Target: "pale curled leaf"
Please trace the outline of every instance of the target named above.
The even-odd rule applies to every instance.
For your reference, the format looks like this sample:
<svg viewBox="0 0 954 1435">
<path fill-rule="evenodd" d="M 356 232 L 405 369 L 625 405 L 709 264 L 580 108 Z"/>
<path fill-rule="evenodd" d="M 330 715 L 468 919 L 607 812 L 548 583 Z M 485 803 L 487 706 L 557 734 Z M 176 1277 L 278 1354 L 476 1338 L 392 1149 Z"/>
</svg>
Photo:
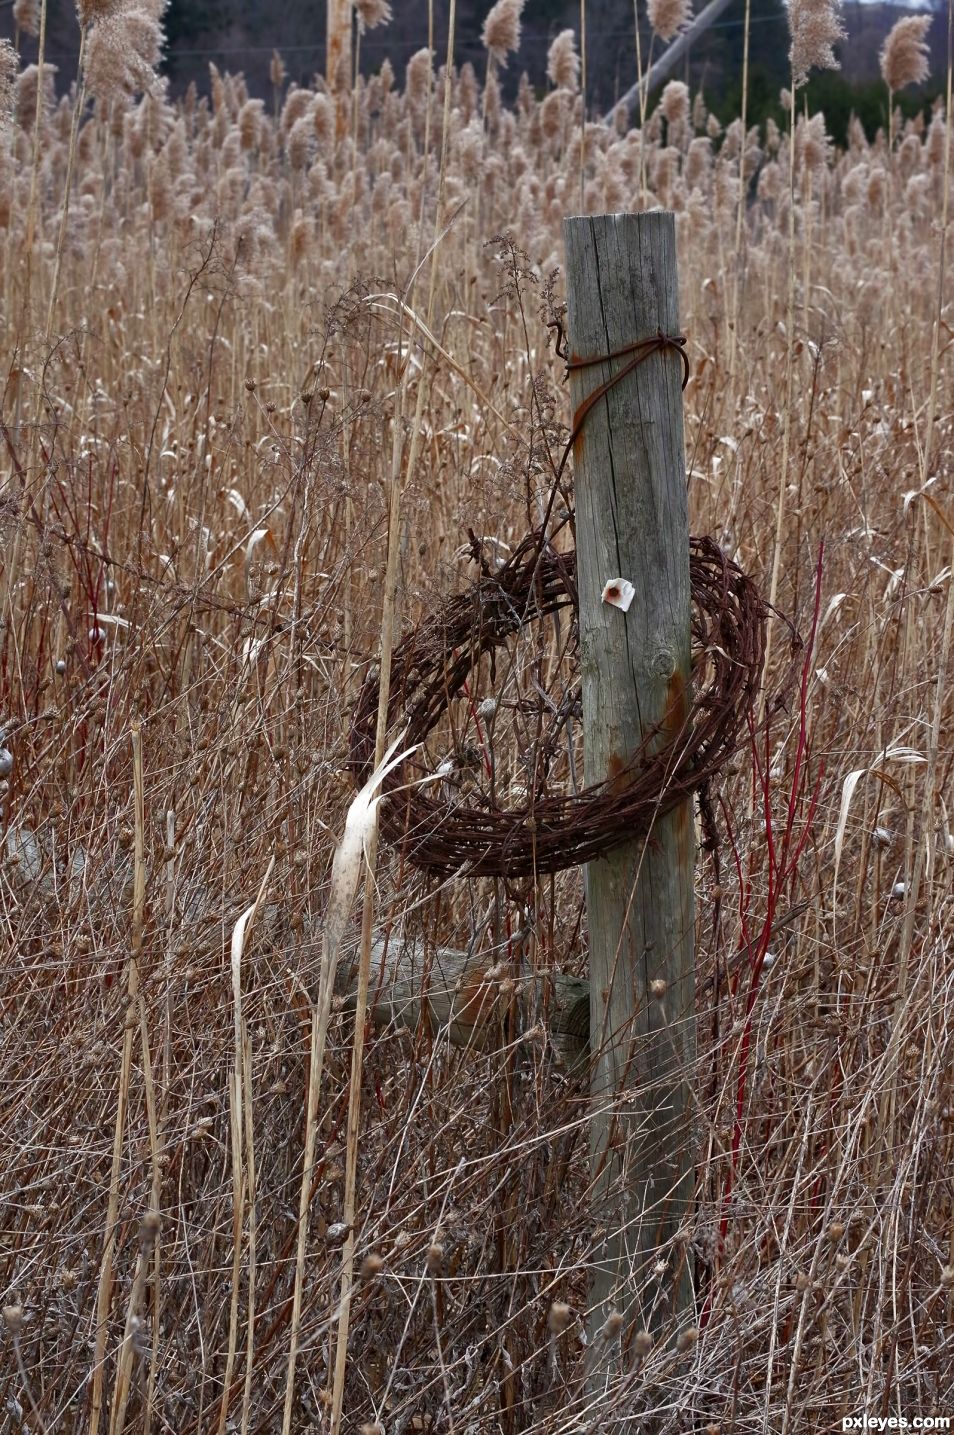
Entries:
<svg viewBox="0 0 954 1435">
<path fill-rule="evenodd" d="M 846 777 L 842 785 L 842 794 L 838 821 L 835 832 L 834 849 L 833 904 L 836 891 L 841 858 L 851 801 L 861 778 L 867 775 L 881 776 L 877 764 L 868 767 L 851 771 Z M 898 745 L 886 747 L 882 760 L 899 762 L 903 764 L 923 764 L 927 760 L 913 748 Z"/>
<path fill-rule="evenodd" d="M 360 877 L 362 857 L 366 855 L 376 828 L 380 788 L 387 776 L 417 749 L 418 744 L 400 752 L 396 752 L 403 738 L 403 733 L 389 747 L 378 766 L 352 801 L 345 819 L 345 829 L 333 860 L 331 883 L 325 926 L 325 937 L 328 965 L 332 975 Z"/>
<path fill-rule="evenodd" d="M 616 577 L 607 580 L 602 591 L 602 601 L 618 608 L 624 613 L 628 611 L 635 594 L 635 588 L 626 578 Z"/>
</svg>

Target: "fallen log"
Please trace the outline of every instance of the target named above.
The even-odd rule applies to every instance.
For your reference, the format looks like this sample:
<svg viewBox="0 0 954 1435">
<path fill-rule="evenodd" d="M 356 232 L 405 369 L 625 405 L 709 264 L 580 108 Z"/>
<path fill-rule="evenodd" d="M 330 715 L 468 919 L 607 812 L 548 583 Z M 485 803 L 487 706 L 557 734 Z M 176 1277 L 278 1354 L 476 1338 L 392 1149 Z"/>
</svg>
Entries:
<svg viewBox="0 0 954 1435">
<path fill-rule="evenodd" d="M 487 1051 L 506 1042 L 506 1017 L 515 1002 L 521 1017 L 518 1032 L 534 1026 L 545 1033 L 558 1067 L 575 1074 L 585 1069 L 589 1055 L 589 984 L 585 979 L 553 971 L 534 972 L 501 958 L 502 953 L 441 948 L 426 950 L 420 942 L 406 942 L 396 935 L 387 941 L 376 937 L 372 945 L 369 1008 L 372 1021 L 379 1028 L 394 1024 L 416 1030 L 423 1021 L 435 1039 L 445 1038 L 453 1047 Z M 356 972 L 346 970 L 339 992 L 346 1010 L 354 1010 Z"/>
</svg>

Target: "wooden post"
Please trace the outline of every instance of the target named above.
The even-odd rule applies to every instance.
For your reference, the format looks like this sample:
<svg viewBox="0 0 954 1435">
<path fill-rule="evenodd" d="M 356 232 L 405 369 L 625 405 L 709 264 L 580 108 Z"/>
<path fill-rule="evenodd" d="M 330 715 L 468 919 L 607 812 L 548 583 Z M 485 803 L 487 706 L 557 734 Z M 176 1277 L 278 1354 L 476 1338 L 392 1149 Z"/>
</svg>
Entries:
<svg viewBox="0 0 954 1435">
<path fill-rule="evenodd" d="M 595 1339 L 612 1308 L 624 1314 L 623 1345 L 644 1325 L 661 1333 L 671 1316 L 687 1308 L 691 1292 L 683 1228 L 692 1206 L 694 1180 L 687 1077 L 694 1057 L 694 827 L 690 802 L 655 822 L 649 843 L 629 842 L 587 865 L 586 894 L 590 949 L 591 1141 L 593 1222 L 599 1244 L 591 1272 L 589 1327 Z M 680 361 L 675 351 L 655 352 L 591 407 L 574 447 L 585 776 L 587 784 L 617 780 L 647 733 L 659 743 L 684 727 L 690 671 L 690 604 L 688 526 Z M 565 219 L 569 343 L 572 360 L 611 353 L 650 336 L 679 333 L 674 216 L 654 212 Z M 570 371 L 574 414 L 589 395 L 628 362 L 619 358 Z M 628 613 L 601 600 L 605 583 L 625 578 L 636 588 Z"/>
<path fill-rule="evenodd" d="M 327 34 L 326 79 L 332 93 L 350 89 L 352 58 L 352 0 L 327 0 Z"/>
<path fill-rule="evenodd" d="M 710 2 L 652 63 L 641 81 L 632 86 L 616 103 L 604 119 L 604 123 L 611 123 L 615 111 L 622 105 L 629 113 L 640 107 L 642 101 L 672 75 L 680 61 L 687 56 L 691 46 L 721 15 L 727 8 L 732 0 L 710 0 Z"/>
</svg>

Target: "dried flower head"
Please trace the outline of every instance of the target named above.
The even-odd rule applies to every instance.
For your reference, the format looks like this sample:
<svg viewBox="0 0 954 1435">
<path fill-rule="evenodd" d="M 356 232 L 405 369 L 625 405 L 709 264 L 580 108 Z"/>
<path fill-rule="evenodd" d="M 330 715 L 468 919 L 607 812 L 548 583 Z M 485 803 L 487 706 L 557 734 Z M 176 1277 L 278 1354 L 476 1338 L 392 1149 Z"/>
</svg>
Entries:
<svg viewBox="0 0 954 1435">
<path fill-rule="evenodd" d="M 281 112 L 280 121 L 280 127 L 283 135 L 287 136 L 294 124 L 308 113 L 312 104 L 312 95 L 308 89 L 293 87 L 288 94 Z"/>
<path fill-rule="evenodd" d="M 80 25 L 84 27 L 117 13 L 123 8 L 123 0 L 77 0 L 76 11 Z"/>
<path fill-rule="evenodd" d="M 0 132 L 6 129 L 12 120 L 16 82 L 19 66 L 18 54 L 8 40 L 1 40 L 0 45 Z"/>
<path fill-rule="evenodd" d="M 664 87 L 660 101 L 660 108 L 666 120 L 671 124 L 677 124 L 688 120 L 690 107 L 688 86 L 681 81 L 673 80 Z"/>
<path fill-rule="evenodd" d="M 392 9 L 388 0 L 356 0 L 355 7 L 358 19 L 359 30 L 363 33 L 390 22 L 392 16 Z"/>
<path fill-rule="evenodd" d="M 297 172 L 303 171 L 309 162 L 312 143 L 314 139 L 314 130 L 309 116 L 302 116 L 293 123 L 286 138 L 286 151 L 291 169 Z"/>
<path fill-rule="evenodd" d="M 553 41 L 547 54 L 547 75 L 554 87 L 576 92 L 579 83 L 580 59 L 576 49 L 574 30 L 568 28 L 560 32 Z"/>
<path fill-rule="evenodd" d="M 276 89 L 280 89 L 284 83 L 287 73 L 283 58 L 277 50 L 273 50 L 269 68 L 269 75 L 272 86 Z"/>
<path fill-rule="evenodd" d="M 653 32 L 667 42 L 688 24 L 691 16 L 691 0 L 648 0 L 648 16 Z"/>
<path fill-rule="evenodd" d="M 12 13 L 15 27 L 18 31 L 34 37 L 38 35 L 39 27 L 39 5 L 36 0 L 15 0 Z"/>
<path fill-rule="evenodd" d="M 686 157 L 684 172 L 685 182 L 691 188 L 703 185 L 710 172 L 712 163 L 712 146 L 708 137 L 703 136 L 695 138 L 690 142 Z"/>
<path fill-rule="evenodd" d="M 312 104 L 311 115 L 312 125 L 316 136 L 321 144 L 326 144 L 332 141 L 334 136 L 335 115 L 332 103 L 327 94 L 319 93 L 314 96 Z"/>
<path fill-rule="evenodd" d="M 845 37 L 840 11 L 840 0 L 790 0 L 789 15 L 792 41 L 790 54 L 794 85 L 796 89 L 807 81 L 809 70 L 813 68 L 838 69 L 838 64 L 834 52 L 834 44 Z"/>
<path fill-rule="evenodd" d="M 32 64 L 22 69 L 16 76 L 14 87 L 14 112 L 16 123 L 25 130 L 32 130 L 35 121 L 37 102 L 37 91 L 39 80 L 39 69 L 37 65 Z M 42 116 L 48 115 L 55 102 L 54 77 L 57 72 L 57 66 L 45 63 L 43 67 L 42 102 Z"/>
<path fill-rule="evenodd" d="M 831 149 L 831 142 L 825 130 L 825 118 L 823 112 L 818 112 L 806 120 L 804 116 L 798 116 L 795 137 L 795 156 L 797 168 L 801 171 L 815 172 L 827 162 Z"/>
<path fill-rule="evenodd" d="M 87 51 L 86 80 L 88 92 L 98 100 L 107 101 L 124 95 L 131 96 L 149 89 L 156 80 L 154 69 L 160 58 L 163 39 L 160 23 L 145 5 L 131 4 L 98 20 L 90 32 Z"/>
<path fill-rule="evenodd" d="M 384 1259 L 376 1251 L 370 1251 L 364 1256 L 360 1268 L 360 1274 L 363 1280 L 371 1280 L 381 1274 L 385 1266 Z"/>
<path fill-rule="evenodd" d="M 241 150 L 250 151 L 257 149 L 260 143 L 263 124 L 263 101 L 259 99 L 250 99 L 243 104 L 239 112 L 237 123 L 240 137 Z"/>
<path fill-rule="evenodd" d="M 929 76 L 929 54 L 926 38 L 931 22 L 930 15 L 914 15 L 903 17 L 895 23 L 888 35 L 880 53 L 881 76 L 892 93 L 909 85 L 921 84 Z"/>
<path fill-rule="evenodd" d="M 523 0 L 498 0 L 487 14 L 482 31 L 482 41 L 490 56 L 500 65 L 505 65 L 509 54 L 517 51 L 520 45 L 521 31 L 521 15 L 523 7 Z"/>
<path fill-rule="evenodd" d="M 425 103 L 432 78 L 432 51 L 426 47 L 413 54 L 407 64 L 405 87 L 408 99 L 413 107 L 418 108 Z"/>
<path fill-rule="evenodd" d="M 929 127 L 925 150 L 926 158 L 929 164 L 935 167 L 940 166 L 944 161 L 946 144 L 946 129 L 943 115 L 940 111 L 935 114 Z"/>
<path fill-rule="evenodd" d="M 540 108 L 541 131 L 544 137 L 550 140 L 556 139 L 562 132 L 565 112 L 566 92 L 553 91 L 544 99 Z"/>
</svg>

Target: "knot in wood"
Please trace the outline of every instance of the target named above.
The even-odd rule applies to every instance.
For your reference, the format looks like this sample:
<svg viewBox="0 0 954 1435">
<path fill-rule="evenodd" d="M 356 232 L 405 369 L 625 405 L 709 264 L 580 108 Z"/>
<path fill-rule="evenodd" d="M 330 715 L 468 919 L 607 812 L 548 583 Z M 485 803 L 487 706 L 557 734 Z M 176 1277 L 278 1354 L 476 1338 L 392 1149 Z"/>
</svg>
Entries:
<svg viewBox="0 0 954 1435">
<path fill-rule="evenodd" d="M 653 652 L 650 662 L 650 671 L 656 676 L 667 679 L 671 677 L 676 670 L 677 664 L 676 654 L 671 650 L 661 647 Z"/>
</svg>

